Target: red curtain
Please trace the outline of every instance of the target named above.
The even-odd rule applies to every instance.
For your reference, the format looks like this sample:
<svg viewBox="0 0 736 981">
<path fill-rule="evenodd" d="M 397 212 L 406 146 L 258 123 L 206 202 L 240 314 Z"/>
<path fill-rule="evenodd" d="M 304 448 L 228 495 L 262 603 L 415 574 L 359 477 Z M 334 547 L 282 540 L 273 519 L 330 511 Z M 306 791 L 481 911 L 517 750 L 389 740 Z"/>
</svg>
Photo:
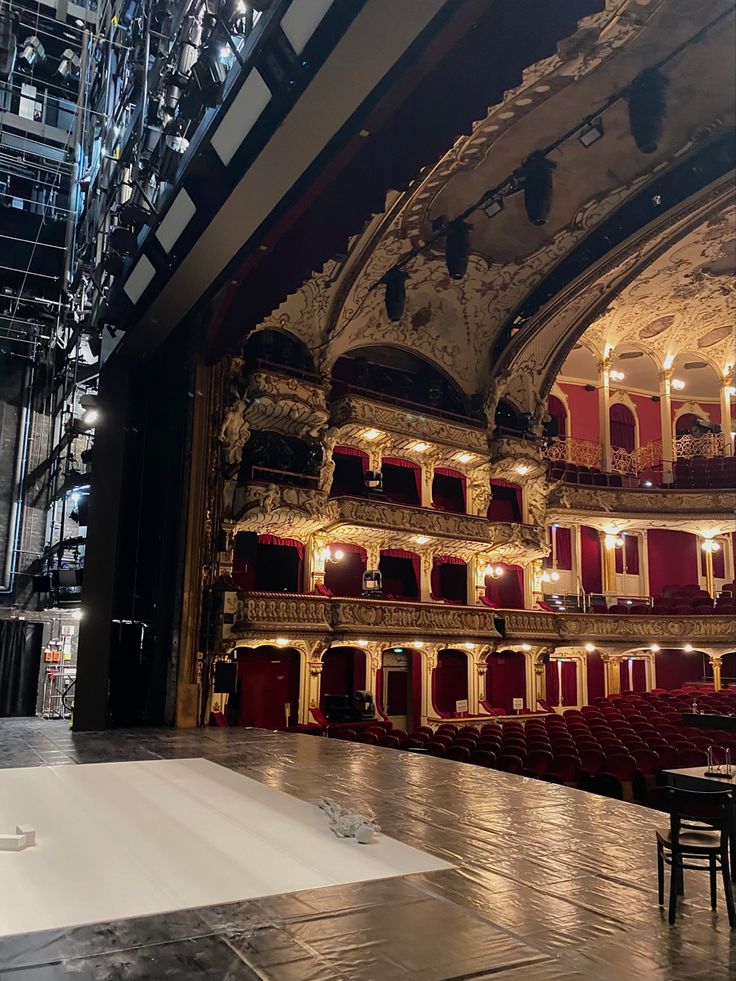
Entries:
<svg viewBox="0 0 736 981">
<path fill-rule="evenodd" d="M 647 690 L 646 671 L 646 661 L 640 658 L 632 660 L 632 688 L 635 693 L 640 693 Z"/>
<path fill-rule="evenodd" d="M 383 590 L 386 595 L 409 599 L 415 599 L 419 596 L 420 582 L 420 561 L 418 555 L 399 549 L 382 550 L 380 554 L 379 568 L 383 576 Z M 399 562 L 394 562 L 389 560 L 402 560 Z"/>
<path fill-rule="evenodd" d="M 259 536 L 255 563 L 250 563 L 254 568 L 254 578 L 252 588 L 257 591 L 270 592 L 288 592 L 301 593 L 303 589 L 303 545 L 295 540 L 281 539 L 268 535 Z"/>
<path fill-rule="evenodd" d="M 669 585 L 681 585 L 696 584 L 698 580 L 697 538 L 688 532 L 673 530 L 652 529 L 647 532 L 650 593 L 655 597 L 661 595 L 663 588 Z"/>
<path fill-rule="evenodd" d="M 367 565 L 367 551 L 360 546 L 349 543 L 332 543 L 332 553 L 339 549 L 345 553 L 343 558 L 338 562 L 328 562 L 325 566 L 325 585 L 334 596 L 355 597 L 360 595 L 362 591 L 362 577 Z"/>
<path fill-rule="evenodd" d="M 409 724 L 411 729 L 421 724 L 422 682 L 423 678 L 422 663 L 422 655 L 417 651 L 413 649 L 410 651 L 411 667 L 411 699 Z"/>
<path fill-rule="evenodd" d="M 494 707 L 504 708 L 509 714 L 513 711 L 513 698 L 525 699 L 526 667 L 525 656 L 520 652 L 505 651 L 490 655 L 487 660 L 488 668 L 486 676 L 486 700 Z"/>
<path fill-rule="evenodd" d="M 434 476 L 432 486 L 432 504 L 438 509 L 456 513 L 466 513 L 466 478 L 462 473 L 445 468 L 437 467 L 434 471 Z"/>
<path fill-rule="evenodd" d="M 467 585 L 466 564 L 462 559 L 452 556 L 436 556 L 433 560 L 431 575 L 431 590 L 432 598 L 452 600 L 463 604 L 467 602 Z"/>
<path fill-rule="evenodd" d="M 725 560 L 723 546 L 717 552 L 713 553 L 713 576 L 717 579 L 725 579 L 726 575 L 725 568 Z M 705 560 L 705 553 L 700 549 L 701 572 L 704 577 L 706 573 Z"/>
<path fill-rule="evenodd" d="M 502 522 L 522 522 L 522 503 L 521 488 L 517 485 L 501 479 L 491 480 L 492 498 L 487 514 L 488 520 Z"/>
<path fill-rule="evenodd" d="M 581 526 L 581 578 L 585 592 L 600 593 L 602 589 L 601 544 L 598 530 L 585 526 Z"/>
<path fill-rule="evenodd" d="M 344 445 L 340 445 L 333 448 L 333 455 L 340 455 L 360 458 L 364 470 L 368 470 L 368 463 L 369 459 L 368 454 L 354 447 Z"/>
<path fill-rule="evenodd" d="M 629 672 L 629 663 L 630 659 L 624 657 L 619 664 L 619 680 L 620 688 L 622 692 L 633 690 L 631 687 Z"/>
<path fill-rule="evenodd" d="M 461 652 L 452 650 L 441 650 L 438 654 L 437 667 L 432 676 L 433 692 L 433 699 L 435 707 L 439 713 L 455 715 L 457 711 L 456 701 L 467 700 L 468 694 L 468 656 Z"/>
<path fill-rule="evenodd" d="M 504 573 L 498 580 L 487 576 L 485 581 L 487 598 L 502 609 L 524 609 L 523 578 L 523 569 L 515 565 L 500 564 L 500 568 L 504 569 Z"/>
<path fill-rule="evenodd" d="M 564 405 L 560 399 L 553 395 L 549 395 L 547 404 L 548 412 L 552 419 L 556 421 L 557 425 L 557 430 L 556 435 L 561 438 L 567 437 L 567 420 L 566 411 Z"/>
<path fill-rule="evenodd" d="M 590 702 L 597 697 L 604 697 L 605 693 L 604 666 L 599 652 L 597 650 L 586 654 L 588 689 L 588 698 Z"/>
<path fill-rule="evenodd" d="M 288 538 L 282 538 L 268 534 L 258 535 L 258 543 L 264 545 L 271 545 L 294 548 L 297 550 L 300 559 L 303 559 L 304 545 L 300 541 Z"/>
<path fill-rule="evenodd" d="M 634 416 L 630 409 L 621 403 L 615 403 L 609 409 L 610 429 L 610 439 L 612 448 L 620 448 L 632 452 L 636 446 L 635 434 L 636 430 Z"/>
<path fill-rule="evenodd" d="M 560 691 L 558 662 L 551 659 L 545 667 L 546 691 L 546 701 L 551 705 L 555 707 L 559 705 Z"/>
<path fill-rule="evenodd" d="M 572 570 L 572 538 L 571 529 L 566 527 L 556 526 L 555 533 L 557 568 L 564 571 Z M 551 569 L 553 560 L 552 551 L 545 561 L 545 566 Z M 549 543 L 551 548 L 553 531 L 550 527 L 549 534 Z"/>
<path fill-rule="evenodd" d="M 384 492 L 386 496 L 398 503 L 405 503 L 411 505 L 418 505 L 421 501 L 421 469 L 416 463 L 400 458 L 384 457 L 382 461 L 382 471 L 384 479 Z M 410 488 L 399 474 L 392 474 L 391 468 L 412 471 L 414 485 Z"/>
<path fill-rule="evenodd" d="M 577 666 L 575 661 L 569 660 L 563 660 L 561 663 L 561 693 L 563 706 L 574 706 L 578 704 L 577 680 Z"/>
<path fill-rule="evenodd" d="M 346 446 L 339 446 L 333 452 L 334 472 L 329 496 L 353 495 L 360 496 L 365 492 L 364 474 L 368 467 L 368 456 L 360 450 Z"/>
<path fill-rule="evenodd" d="M 704 666 L 705 656 L 700 652 L 687 653 L 679 649 L 663 649 L 655 653 L 656 686 L 668 690 L 680 688 L 687 682 L 702 680 L 704 676 Z"/>
</svg>

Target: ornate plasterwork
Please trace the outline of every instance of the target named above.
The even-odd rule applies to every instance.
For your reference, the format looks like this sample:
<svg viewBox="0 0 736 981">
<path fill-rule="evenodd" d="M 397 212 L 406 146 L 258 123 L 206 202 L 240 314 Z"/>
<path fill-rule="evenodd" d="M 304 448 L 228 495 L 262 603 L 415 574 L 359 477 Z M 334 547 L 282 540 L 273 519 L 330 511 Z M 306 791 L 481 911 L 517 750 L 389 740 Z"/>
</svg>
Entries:
<svg viewBox="0 0 736 981">
<path fill-rule="evenodd" d="M 290 375 L 263 371 L 255 371 L 249 375 L 244 396 L 247 406 L 245 417 L 252 429 L 274 431 L 286 435 L 317 438 L 326 430 L 329 416 L 324 387 Z"/>
<path fill-rule="evenodd" d="M 457 644 L 461 637 L 464 642 L 487 643 L 502 640 L 511 643 L 537 640 L 557 646 L 578 646 L 589 641 L 625 645 L 627 650 L 656 642 L 663 646 L 678 646 L 685 641 L 698 645 L 736 647 L 736 616 L 682 617 L 657 617 L 551 613 L 519 610 L 491 611 L 482 607 L 463 607 L 427 604 L 262 593 L 238 597 L 230 640 L 267 634 L 285 637 L 322 633 L 329 645 L 333 634 L 345 640 L 351 637 L 401 636 L 406 638 L 447 637 Z M 503 635 L 497 629 L 496 620 L 499 616 L 505 622 Z"/>
<path fill-rule="evenodd" d="M 548 498 L 547 520 L 586 523 L 603 528 L 611 524 L 612 518 L 621 530 L 643 530 L 654 527 L 683 529 L 699 533 L 706 532 L 718 534 L 733 530 L 736 505 L 736 490 L 670 490 L 609 488 L 575 485 L 560 481 L 553 485 Z"/>
<path fill-rule="evenodd" d="M 254 531 L 260 533 L 271 533 L 303 540 L 323 526 L 327 504 L 326 494 L 311 489 L 284 485 L 252 483 L 246 486 L 238 487 L 234 502 L 235 532 Z"/>
</svg>

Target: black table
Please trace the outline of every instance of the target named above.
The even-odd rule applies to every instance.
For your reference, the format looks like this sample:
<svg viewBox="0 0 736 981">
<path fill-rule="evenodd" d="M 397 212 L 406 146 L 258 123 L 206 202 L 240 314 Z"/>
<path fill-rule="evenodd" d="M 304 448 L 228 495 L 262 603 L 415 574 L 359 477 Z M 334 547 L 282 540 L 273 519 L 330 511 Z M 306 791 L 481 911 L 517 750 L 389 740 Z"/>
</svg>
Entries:
<svg viewBox="0 0 736 981">
<path fill-rule="evenodd" d="M 736 766 L 733 766 L 734 775 L 730 779 L 711 776 L 706 775 L 707 766 L 664 770 L 667 785 L 677 789 L 705 792 L 714 792 L 732 789 L 736 789 Z"/>
<path fill-rule="evenodd" d="M 711 728 L 732 731 L 736 731 L 736 716 L 714 714 L 684 713 L 682 716 L 682 722 L 686 725 L 699 728 Z"/>
</svg>

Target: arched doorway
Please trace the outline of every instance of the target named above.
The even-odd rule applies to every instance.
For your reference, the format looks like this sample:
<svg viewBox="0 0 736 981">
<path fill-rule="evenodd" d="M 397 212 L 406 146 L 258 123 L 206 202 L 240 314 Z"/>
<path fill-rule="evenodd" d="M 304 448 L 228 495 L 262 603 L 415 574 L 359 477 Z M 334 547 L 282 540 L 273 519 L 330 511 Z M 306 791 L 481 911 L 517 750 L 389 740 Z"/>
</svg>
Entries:
<svg viewBox="0 0 736 981">
<path fill-rule="evenodd" d="M 468 696 L 468 657 L 466 652 L 447 648 L 438 652 L 436 669 L 432 672 L 432 699 L 434 707 L 440 717 L 454 717 L 467 712 Z"/>
<path fill-rule="evenodd" d="M 501 708 L 508 714 L 515 712 L 514 699 L 521 699 L 522 707 L 525 703 L 526 691 L 526 659 L 522 651 L 502 650 L 488 656 L 486 678 L 486 695 L 483 705 L 488 710 Z"/>
<path fill-rule="evenodd" d="M 240 648 L 236 651 L 238 687 L 236 701 L 238 706 L 237 725 L 269 729 L 282 729 L 297 723 L 300 691 L 300 653 L 295 649 L 264 646 L 255 649 Z"/>
</svg>

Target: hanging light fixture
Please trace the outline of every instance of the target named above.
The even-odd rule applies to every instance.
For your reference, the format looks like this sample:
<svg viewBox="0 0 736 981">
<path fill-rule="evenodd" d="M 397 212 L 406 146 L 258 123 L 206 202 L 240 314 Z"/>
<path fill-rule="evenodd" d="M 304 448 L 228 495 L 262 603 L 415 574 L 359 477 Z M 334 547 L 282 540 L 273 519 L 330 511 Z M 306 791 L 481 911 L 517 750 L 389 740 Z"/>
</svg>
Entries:
<svg viewBox="0 0 736 981">
<path fill-rule="evenodd" d="M 629 124 L 631 133 L 638 148 L 643 153 L 652 153 L 656 151 L 660 140 L 666 108 L 665 92 L 667 84 L 667 80 L 658 69 L 647 69 L 639 74 L 633 81 L 629 89 L 628 98 Z"/>
<path fill-rule="evenodd" d="M 380 281 L 385 287 L 385 307 L 388 318 L 393 322 L 399 322 L 404 312 L 406 300 L 406 282 L 408 275 L 404 270 L 398 267 L 394 267 L 388 271 Z"/>
<path fill-rule="evenodd" d="M 551 208 L 553 189 L 553 179 L 552 175 L 557 166 L 546 157 L 542 151 L 538 150 L 531 154 L 524 162 L 522 166 L 522 175 L 524 190 L 524 203 L 527 215 L 531 223 L 537 226 L 545 225 Z"/>
<path fill-rule="evenodd" d="M 446 233 L 445 256 L 448 272 L 451 278 L 458 280 L 463 278 L 466 274 L 469 256 L 469 233 L 472 226 L 461 219 L 456 219 L 447 225 Z"/>
</svg>

